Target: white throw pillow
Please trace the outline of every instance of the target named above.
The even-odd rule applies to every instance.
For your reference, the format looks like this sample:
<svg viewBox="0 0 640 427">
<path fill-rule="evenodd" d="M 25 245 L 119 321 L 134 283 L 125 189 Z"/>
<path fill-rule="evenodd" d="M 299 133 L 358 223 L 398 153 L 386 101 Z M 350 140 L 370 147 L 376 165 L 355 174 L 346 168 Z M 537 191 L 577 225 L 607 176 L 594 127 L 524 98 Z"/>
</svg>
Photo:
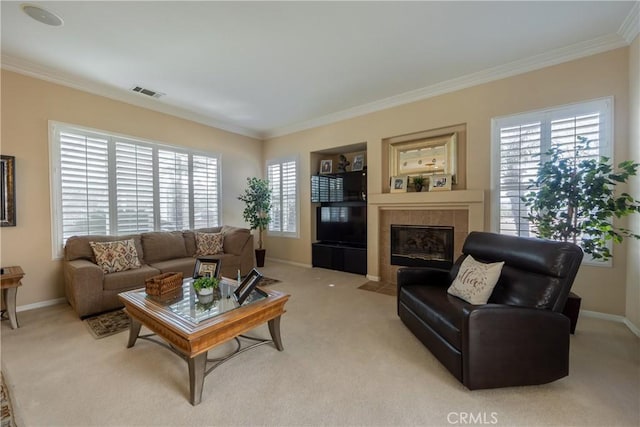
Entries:
<svg viewBox="0 0 640 427">
<path fill-rule="evenodd" d="M 468 255 L 462 263 L 455 279 L 447 291 L 450 294 L 460 298 L 474 305 L 486 304 L 493 290 L 499 279 L 504 262 L 491 263 L 487 264 L 476 261 L 473 257 Z"/>
</svg>

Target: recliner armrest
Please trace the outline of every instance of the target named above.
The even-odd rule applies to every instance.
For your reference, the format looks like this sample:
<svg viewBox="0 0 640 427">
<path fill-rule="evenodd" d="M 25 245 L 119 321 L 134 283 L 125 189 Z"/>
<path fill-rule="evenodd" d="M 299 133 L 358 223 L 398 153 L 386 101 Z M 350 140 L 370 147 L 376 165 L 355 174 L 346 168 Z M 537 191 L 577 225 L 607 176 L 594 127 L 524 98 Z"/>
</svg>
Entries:
<svg viewBox="0 0 640 427">
<path fill-rule="evenodd" d="M 516 385 L 539 384 L 550 382 L 568 375 L 569 343 L 570 320 L 562 314 L 548 310 L 493 304 L 488 304 L 467 309 L 462 327 L 463 367 L 463 382 L 470 389 L 501 387 Z"/>
</svg>

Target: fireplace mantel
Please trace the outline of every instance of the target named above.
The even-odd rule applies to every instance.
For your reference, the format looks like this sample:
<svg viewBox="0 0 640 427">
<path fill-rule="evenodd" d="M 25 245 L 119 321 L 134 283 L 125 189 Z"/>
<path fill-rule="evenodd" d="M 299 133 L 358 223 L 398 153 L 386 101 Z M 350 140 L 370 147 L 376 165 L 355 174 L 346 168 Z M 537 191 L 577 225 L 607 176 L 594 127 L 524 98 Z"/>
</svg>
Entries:
<svg viewBox="0 0 640 427">
<path fill-rule="evenodd" d="M 414 205 L 418 206 L 433 205 L 440 206 L 444 205 L 451 206 L 466 206 L 472 204 L 477 204 L 484 205 L 484 191 L 480 190 L 456 190 L 454 191 L 438 191 L 415 193 L 417 192 L 395 193 L 386 193 L 368 194 L 368 201 L 370 205 L 383 206 L 409 206 Z"/>
<path fill-rule="evenodd" d="M 387 252 L 388 248 L 380 248 L 380 238 L 381 234 L 380 225 L 380 212 L 387 210 L 462 210 L 467 211 L 468 219 L 468 231 L 484 231 L 484 190 L 455 190 L 454 191 L 391 193 L 384 193 L 368 194 L 368 241 L 377 243 L 368 245 L 368 279 L 373 280 L 380 280 L 380 275 L 381 249 Z"/>
</svg>

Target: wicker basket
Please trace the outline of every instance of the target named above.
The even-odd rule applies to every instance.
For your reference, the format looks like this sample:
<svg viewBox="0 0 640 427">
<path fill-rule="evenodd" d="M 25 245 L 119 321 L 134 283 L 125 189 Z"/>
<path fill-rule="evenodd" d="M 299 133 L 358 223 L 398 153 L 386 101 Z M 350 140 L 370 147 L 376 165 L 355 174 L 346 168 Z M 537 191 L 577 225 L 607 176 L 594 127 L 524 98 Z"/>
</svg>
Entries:
<svg viewBox="0 0 640 427">
<path fill-rule="evenodd" d="M 163 274 L 155 276 L 145 280 L 146 293 L 149 295 L 161 297 L 170 294 L 175 293 L 177 290 L 182 288 L 183 280 L 183 272 L 168 272 Z"/>
</svg>

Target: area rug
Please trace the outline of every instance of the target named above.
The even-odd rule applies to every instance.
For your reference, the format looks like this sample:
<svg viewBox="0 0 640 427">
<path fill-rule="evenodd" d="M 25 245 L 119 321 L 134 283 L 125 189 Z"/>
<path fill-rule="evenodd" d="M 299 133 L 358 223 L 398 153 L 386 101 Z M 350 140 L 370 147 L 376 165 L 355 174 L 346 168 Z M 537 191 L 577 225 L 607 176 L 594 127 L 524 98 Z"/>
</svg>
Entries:
<svg viewBox="0 0 640 427">
<path fill-rule="evenodd" d="M 125 312 L 121 309 L 94 316 L 86 319 L 84 321 L 92 335 L 97 339 L 103 338 L 126 330 L 129 328 L 129 319 Z"/>
<path fill-rule="evenodd" d="M 391 296 L 397 296 L 397 287 L 395 284 L 378 281 L 379 282 L 373 281 L 369 281 L 364 284 L 358 287 L 358 289 L 369 291 Z"/>
<path fill-rule="evenodd" d="M 268 286 L 277 283 L 281 282 L 279 281 L 281 280 L 267 277 L 263 277 L 259 283 L 258 282 L 258 286 Z"/>
<path fill-rule="evenodd" d="M 0 427 L 15 427 L 16 425 L 14 419 L 13 410 L 10 397 L 8 388 L 5 383 L 4 378 L 0 371 L 0 412 L 1 416 Z"/>
</svg>

